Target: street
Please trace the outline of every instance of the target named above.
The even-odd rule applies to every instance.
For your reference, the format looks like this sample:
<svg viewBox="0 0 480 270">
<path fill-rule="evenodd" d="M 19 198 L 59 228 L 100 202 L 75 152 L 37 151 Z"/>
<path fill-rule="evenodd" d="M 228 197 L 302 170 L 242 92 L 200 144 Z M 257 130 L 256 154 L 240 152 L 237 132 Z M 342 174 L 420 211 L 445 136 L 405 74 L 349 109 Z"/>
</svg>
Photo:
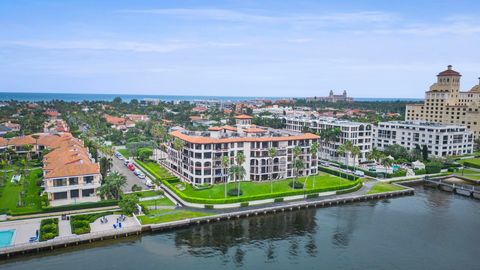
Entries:
<svg viewBox="0 0 480 270">
<path fill-rule="evenodd" d="M 112 171 L 116 171 L 120 173 L 125 176 L 127 180 L 127 184 L 126 185 L 123 189 L 124 192 L 130 192 L 133 185 L 135 184 L 138 186 L 142 187 L 143 191 L 150 188 L 145 185 L 145 182 L 147 178 L 143 179 L 141 179 L 138 177 L 123 164 L 125 160 L 119 160 L 117 157 L 113 156 L 112 167 Z"/>
</svg>

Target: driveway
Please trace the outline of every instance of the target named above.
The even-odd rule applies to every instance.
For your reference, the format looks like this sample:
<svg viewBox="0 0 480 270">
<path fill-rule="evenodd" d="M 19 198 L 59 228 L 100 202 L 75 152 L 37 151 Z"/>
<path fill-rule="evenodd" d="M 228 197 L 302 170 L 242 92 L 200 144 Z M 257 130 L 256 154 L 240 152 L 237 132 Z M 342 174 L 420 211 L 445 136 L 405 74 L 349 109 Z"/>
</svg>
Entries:
<svg viewBox="0 0 480 270">
<path fill-rule="evenodd" d="M 131 189 L 134 184 L 138 185 L 136 186 L 141 186 L 143 190 L 150 189 L 150 188 L 145 185 L 145 180 L 147 179 L 141 179 L 139 178 L 123 164 L 124 162 L 123 160 L 119 160 L 117 157 L 113 156 L 113 166 L 112 171 L 116 171 L 120 173 L 125 176 L 127 180 L 127 184 L 126 185 L 123 189 L 124 192 L 131 192 Z"/>
</svg>

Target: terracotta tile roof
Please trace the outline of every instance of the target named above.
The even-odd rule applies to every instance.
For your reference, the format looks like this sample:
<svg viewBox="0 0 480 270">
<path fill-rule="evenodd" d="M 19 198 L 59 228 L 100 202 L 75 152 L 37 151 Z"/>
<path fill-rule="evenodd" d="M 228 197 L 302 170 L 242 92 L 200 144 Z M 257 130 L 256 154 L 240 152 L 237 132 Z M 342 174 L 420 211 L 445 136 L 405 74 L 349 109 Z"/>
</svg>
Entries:
<svg viewBox="0 0 480 270">
<path fill-rule="evenodd" d="M 448 70 L 445 70 L 439 73 L 437 76 L 460 76 L 462 75 L 458 72 L 452 69 L 452 65 L 449 65 L 447 69 Z"/>
<path fill-rule="evenodd" d="M 224 128 L 216 126 L 211 126 L 213 127 L 209 127 L 208 130 L 211 131 L 220 131 Z"/>
<path fill-rule="evenodd" d="M 27 144 L 33 145 L 37 142 L 36 141 L 31 135 L 26 135 L 28 136 L 20 136 L 11 138 L 8 143 L 9 145 L 18 146 L 29 145 Z"/>
<path fill-rule="evenodd" d="M 236 119 L 252 119 L 253 117 L 248 115 L 243 114 L 235 116 Z"/>
<path fill-rule="evenodd" d="M 0 146 L 6 146 L 8 144 L 8 140 L 2 137 L 0 137 Z"/>
<path fill-rule="evenodd" d="M 236 132 L 237 130 L 237 128 L 232 126 L 226 125 L 221 127 L 223 128 L 223 129 Z"/>
<path fill-rule="evenodd" d="M 108 115 L 105 115 L 105 120 L 106 118 L 107 123 L 114 125 L 120 125 L 125 124 L 126 120 L 125 118 L 112 116 Z"/>
<path fill-rule="evenodd" d="M 314 134 L 310 133 L 304 133 L 300 135 L 291 136 L 273 137 L 241 137 L 223 138 L 219 139 L 215 138 L 198 136 L 191 136 L 184 134 L 180 131 L 177 130 L 170 133 L 171 136 L 181 139 L 190 143 L 203 144 L 227 143 L 236 142 L 260 142 L 281 141 L 298 140 L 315 139 L 319 139 L 320 137 Z"/>
<path fill-rule="evenodd" d="M 262 133 L 267 132 L 267 130 L 259 128 L 254 128 L 254 127 L 252 128 L 248 128 L 243 131 L 246 133 Z"/>
</svg>

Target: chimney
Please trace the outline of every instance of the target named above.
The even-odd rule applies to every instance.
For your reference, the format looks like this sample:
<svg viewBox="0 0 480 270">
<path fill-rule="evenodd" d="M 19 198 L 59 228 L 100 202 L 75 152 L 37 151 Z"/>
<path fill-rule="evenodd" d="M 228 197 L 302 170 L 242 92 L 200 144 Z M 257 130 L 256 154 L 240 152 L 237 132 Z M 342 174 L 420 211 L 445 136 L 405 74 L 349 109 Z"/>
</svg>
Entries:
<svg viewBox="0 0 480 270">
<path fill-rule="evenodd" d="M 452 65 L 449 65 L 447 66 L 448 70 L 452 70 Z"/>
</svg>

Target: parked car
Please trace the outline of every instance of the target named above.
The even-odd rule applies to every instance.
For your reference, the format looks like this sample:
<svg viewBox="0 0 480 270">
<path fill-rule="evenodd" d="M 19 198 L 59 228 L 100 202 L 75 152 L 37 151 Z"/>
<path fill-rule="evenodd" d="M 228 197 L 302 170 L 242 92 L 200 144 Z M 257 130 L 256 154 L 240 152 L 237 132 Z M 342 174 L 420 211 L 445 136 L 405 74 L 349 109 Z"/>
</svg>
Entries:
<svg viewBox="0 0 480 270">
<path fill-rule="evenodd" d="M 127 166 L 131 163 L 130 162 L 129 160 L 125 160 L 124 163 L 125 166 Z"/>
<path fill-rule="evenodd" d="M 134 174 L 138 176 L 138 175 L 142 173 L 139 169 L 135 169 L 134 172 Z"/>
<path fill-rule="evenodd" d="M 154 186 L 152 181 L 149 179 L 147 179 L 145 183 L 146 186 L 149 187 L 153 187 Z"/>
<path fill-rule="evenodd" d="M 141 173 L 140 173 L 136 175 L 138 176 L 136 177 L 139 177 L 141 179 L 145 179 L 146 178 L 145 174 Z"/>
<path fill-rule="evenodd" d="M 362 177 L 366 176 L 365 175 L 365 173 L 363 171 L 357 170 L 353 173 L 357 176 Z"/>
<path fill-rule="evenodd" d="M 127 166 L 128 169 L 132 171 L 135 171 L 135 167 L 133 163 L 129 163 Z"/>
<path fill-rule="evenodd" d="M 116 157 L 120 160 L 124 160 L 124 157 L 121 155 Z"/>
</svg>

